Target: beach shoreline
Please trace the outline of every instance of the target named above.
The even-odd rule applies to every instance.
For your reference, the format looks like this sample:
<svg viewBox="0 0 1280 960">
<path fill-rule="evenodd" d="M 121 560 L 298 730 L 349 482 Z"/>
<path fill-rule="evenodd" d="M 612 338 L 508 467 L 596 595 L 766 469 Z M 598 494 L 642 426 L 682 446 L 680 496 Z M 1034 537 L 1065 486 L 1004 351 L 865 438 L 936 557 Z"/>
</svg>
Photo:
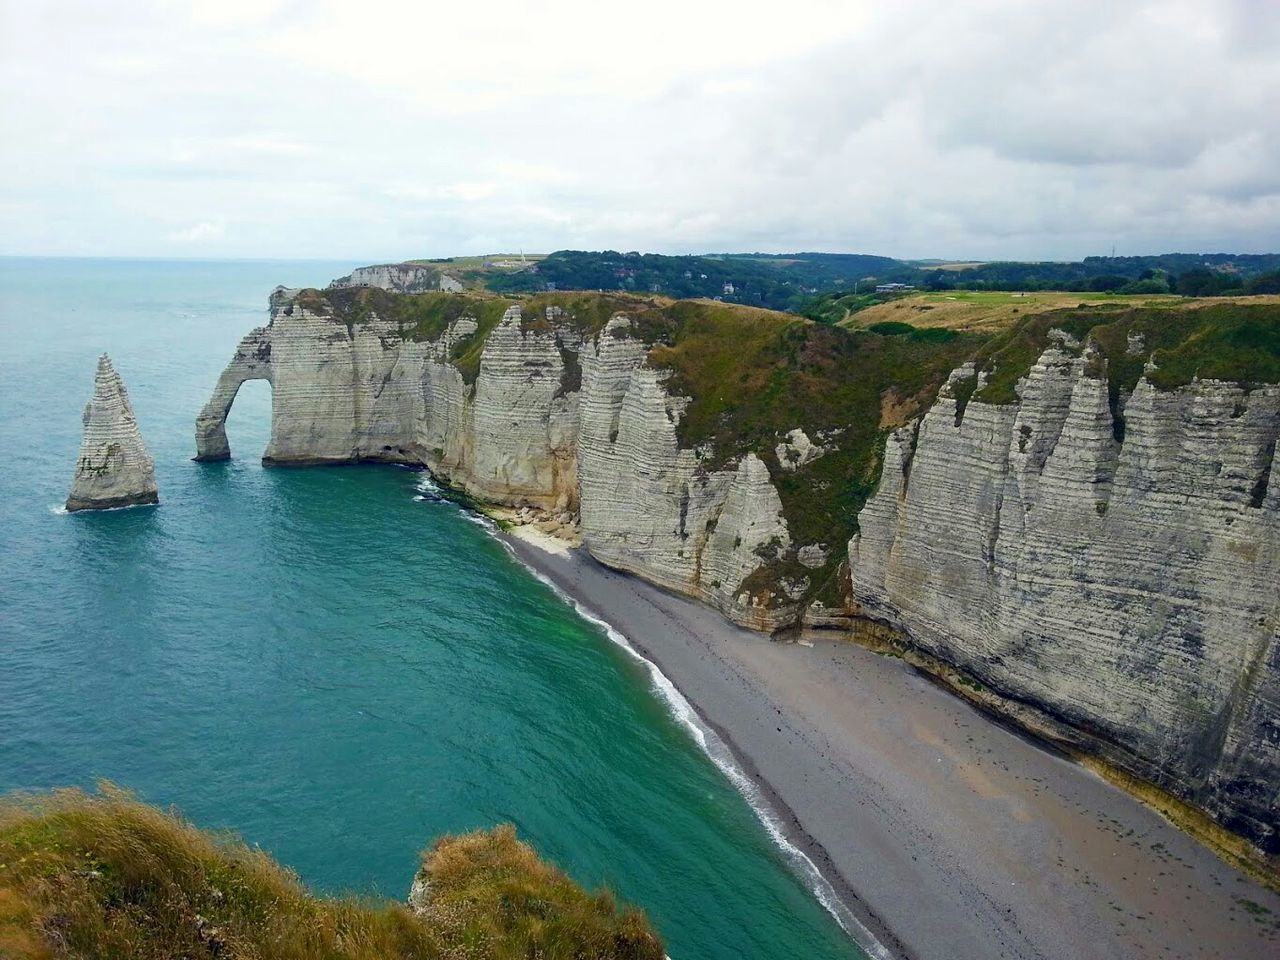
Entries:
<svg viewBox="0 0 1280 960">
<path fill-rule="evenodd" d="M 580 548 L 555 549 L 516 528 L 504 537 L 518 557 L 575 601 L 622 633 L 636 652 L 656 666 L 725 745 L 778 820 L 788 841 L 805 854 L 859 924 L 896 958 L 1029 958 L 1234 957 L 1266 955 L 1280 944 L 1280 897 L 1248 879 L 1129 795 L 1069 759 L 980 712 L 900 660 L 873 653 L 846 640 L 816 636 L 802 644 L 785 644 L 735 626 L 713 609 L 605 567 Z"/>
</svg>

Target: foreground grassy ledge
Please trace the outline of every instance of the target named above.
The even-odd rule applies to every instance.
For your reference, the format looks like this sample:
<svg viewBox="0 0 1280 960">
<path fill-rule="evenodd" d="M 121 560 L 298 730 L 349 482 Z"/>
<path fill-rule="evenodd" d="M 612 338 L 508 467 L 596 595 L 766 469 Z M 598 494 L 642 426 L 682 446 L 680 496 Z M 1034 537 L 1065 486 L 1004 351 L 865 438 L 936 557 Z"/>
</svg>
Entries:
<svg viewBox="0 0 1280 960">
<path fill-rule="evenodd" d="M 440 839 L 424 855 L 410 904 L 316 897 L 289 871 L 237 839 L 206 834 L 175 815 L 147 806 L 106 783 L 95 796 L 75 789 L 0 799 L 0 956 L 8 960 L 211 958 L 278 958 L 503 960 L 521 958 L 596 960 L 661 960 L 663 945 L 640 910 L 619 906 L 608 892 L 587 893 L 517 839 L 511 826 Z"/>
</svg>

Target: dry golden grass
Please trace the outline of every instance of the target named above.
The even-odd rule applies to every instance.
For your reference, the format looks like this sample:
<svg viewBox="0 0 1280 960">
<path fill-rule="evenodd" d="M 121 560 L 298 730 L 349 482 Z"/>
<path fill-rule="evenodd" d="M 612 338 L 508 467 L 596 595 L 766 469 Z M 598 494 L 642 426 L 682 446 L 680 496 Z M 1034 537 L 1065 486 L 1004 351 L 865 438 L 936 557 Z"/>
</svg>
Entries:
<svg viewBox="0 0 1280 960">
<path fill-rule="evenodd" d="M 662 944 L 639 911 L 618 909 L 609 893 L 587 894 L 555 868 L 545 864 L 507 828 L 440 840 L 423 859 L 432 881 L 420 916 L 398 903 L 312 896 L 292 873 L 236 839 L 205 834 L 175 815 L 150 808 L 107 784 L 94 796 L 74 789 L 0 800 L 0 956 L 7 960 L 167 960 L 178 957 L 190 960 L 437 960 L 513 960 L 530 957 L 571 960 L 661 960 Z"/>
<path fill-rule="evenodd" d="M 521 960 L 528 957 L 562 957 L 580 960 L 661 960 L 665 950 L 642 913 L 630 908 L 620 910 L 610 892 L 586 893 L 558 869 L 541 861 L 531 848 L 517 840 L 514 828 L 508 825 L 492 830 L 441 840 L 424 855 L 423 862 L 429 881 L 430 896 L 421 918 L 450 945 L 445 955 L 452 958 L 492 957 L 498 960 Z"/>
<path fill-rule="evenodd" d="M 991 334 L 1006 329 L 1029 316 L 1084 305 L 1100 310 L 1153 306 L 1181 309 L 1198 309 L 1215 304 L 1230 303 L 1259 305 L 1280 303 L 1280 295 L 1229 297 L 1186 298 L 1170 295 L 1121 295 L 1102 293 L 1048 292 L 947 291 L 924 293 L 892 300 L 852 314 L 838 325 L 853 329 L 862 328 L 886 321 L 904 322 L 920 328 L 943 328 Z"/>
<path fill-rule="evenodd" d="M 1048 292 L 1025 293 L 951 291 L 919 294 L 889 301 L 853 314 L 839 325 L 851 328 L 863 328 L 886 321 L 904 322 L 920 328 L 942 328 L 994 334 L 1029 316 L 1054 310 L 1103 303 L 1125 306 L 1153 305 L 1160 303 L 1178 304 L 1188 302 L 1174 296 L 1122 296 L 1103 294 Z"/>
</svg>

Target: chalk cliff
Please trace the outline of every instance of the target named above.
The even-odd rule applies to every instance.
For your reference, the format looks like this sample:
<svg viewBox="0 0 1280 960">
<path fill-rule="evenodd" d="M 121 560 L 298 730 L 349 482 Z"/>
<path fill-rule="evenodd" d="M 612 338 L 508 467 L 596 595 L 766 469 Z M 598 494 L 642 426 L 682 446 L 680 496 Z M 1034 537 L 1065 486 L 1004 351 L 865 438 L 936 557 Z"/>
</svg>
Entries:
<svg viewBox="0 0 1280 960">
<path fill-rule="evenodd" d="M 424 264 L 401 263 L 360 267 L 347 276 L 336 279 L 330 284 L 330 288 L 353 287 L 373 287 L 397 293 L 418 293 L 440 290 L 460 293 L 463 285 L 455 278 L 436 268 Z"/>
<path fill-rule="evenodd" d="M 733 466 L 713 471 L 705 468 L 705 452 L 680 446 L 676 426 L 689 400 L 666 391 L 662 372 L 645 365 L 646 346 L 630 336 L 627 318 L 616 316 L 582 354 L 583 386 L 578 449 L 583 542 L 595 557 L 611 566 L 633 572 L 672 590 L 689 593 L 715 605 L 736 622 L 771 631 L 795 618 L 794 604 L 768 605 L 740 589 L 747 577 L 790 543 L 781 501 L 765 465 L 755 453 L 747 453 Z"/>
<path fill-rule="evenodd" d="M 83 416 L 84 432 L 75 471 L 73 485 L 66 503 L 68 512 L 159 503 L 153 461 L 143 443 L 124 383 L 105 353 L 98 361 L 93 395 L 85 408 Z"/>
<path fill-rule="evenodd" d="M 791 543 L 779 498 L 763 461 L 749 453 L 718 470 L 705 469 L 705 452 L 680 447 L 675 431 L 685 400 L 666 393 L 663 373 L 644 365 L 648 346 L 629 333 L 629 321 L 619 314 L 604 329 L 584 332 L 555 306 L 528 318 L 513 304 L 487 328 L 472 381 L 457 360 L 478 337 L 483 316 L 460 313 L 433 338 L 417 338 L 400 323 L 372 314 L 350 323 L 326 309 L 323 299 L 276 291 L 271 322 L 245 336 L 196 422 L 197 461 L 228 458 L 225 420 L 242 382 L 264 378 L 273 386 L 271 439 L 263 461 L 278 466 L 381 460 L 423 464 L 455 488 L 489 503 L 539 508 L 556 514 L 579 514 L 583 543 L 602 561 L 713 603 L 736 621 L 771 630 L 796 618 L 795 603 L 769 603 L 769 590 L 741 591 L 744 580 Z"/>
<path fill-rule="evenodd" d="M 1017 403 L 962 402 L 974 385 L 973 366 L 960 370 L 917 426 L 897 430 L 887 441 L 880 485 L 859 515 L 860 531 L 849 544 L 852 596 L 863 614 L 902 630 L 912 642 L 1013 703 L 1019 720 L 1188 800 L 1271 853 L 1280 852 L 1280 642 L 1280 472 L 1276 465 L 1280 417 L 1280 387 L 1204 380 L 1161 391 L 1145 377 L 1111 409 L 1104 358 L 1064 337 L 1044 351 L 1017 387 Z"/>
<path fill-rule="evenodd" d="M 1280 364 L 1270 347 L 1276 320 L 1265 308 L 1210 308 L 1196 313 L 1071 311 L 1022 323 L 1002 337 L 913 329 L 849 333 L 781 315 L 714 304 L 553 294 L 521 302 L 438 293 L 404 296 L 373 290 L 289 291 L 272 294 L 270 323 L 245 337 L 197 421 L 197 459 L 226 458 L 225 416 L 242 381 L 262 377 L 274 385 L 268 463 L 301 464 L 378 460 L 426 465 L 441 480 L 481 501 L 542 512 L 548 525 L 569 527 L 598 560 L 714 605 L 735 622 L 769 632 L 796 624 L 842 628 L 858 618 L 885 623 L 921 651 L 956 669 L 1018 722 L 1171 791 L 1269 852 L 1278 852 L 1280 792 L 1280 454 Z"/>
</svg>

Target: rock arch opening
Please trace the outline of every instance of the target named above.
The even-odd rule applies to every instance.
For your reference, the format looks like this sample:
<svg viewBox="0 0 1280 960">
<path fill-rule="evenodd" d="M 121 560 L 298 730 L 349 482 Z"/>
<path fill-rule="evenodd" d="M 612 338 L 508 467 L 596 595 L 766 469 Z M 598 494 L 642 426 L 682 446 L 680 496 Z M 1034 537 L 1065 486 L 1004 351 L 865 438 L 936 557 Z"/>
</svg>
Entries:
<svg viewBox="0 0 1280 960">
<path fill-rule="evenodd" d="M 196 461 L 209 462 L 230 459 L 231 455 L 226 429 L 227 418 L 245 382 L 262 379 L 272 384 L 271 347 L 268 328 L 259 328 L 244 338 L 237 348 L 235 356 L 221 375 L 211 397 L 196 419 Z M 269 412 L 271 405 L 271 390 L 251 389 L 242 402 L 242 411 L 259 420 L 258 407 L 265 407 Z M 238 423 L 244 418 L 237 416 Z"/>
<path fill-rule="evenodd" d="M 233 403 L 229 408 L 225 420 L 225 430 L 230 447 L 241 451 L 241 455 L 263 456 L 271 439 L 273 390 L 271 383 L 263 378 L 244 381 L 238 390 Z"/>
</svg>

